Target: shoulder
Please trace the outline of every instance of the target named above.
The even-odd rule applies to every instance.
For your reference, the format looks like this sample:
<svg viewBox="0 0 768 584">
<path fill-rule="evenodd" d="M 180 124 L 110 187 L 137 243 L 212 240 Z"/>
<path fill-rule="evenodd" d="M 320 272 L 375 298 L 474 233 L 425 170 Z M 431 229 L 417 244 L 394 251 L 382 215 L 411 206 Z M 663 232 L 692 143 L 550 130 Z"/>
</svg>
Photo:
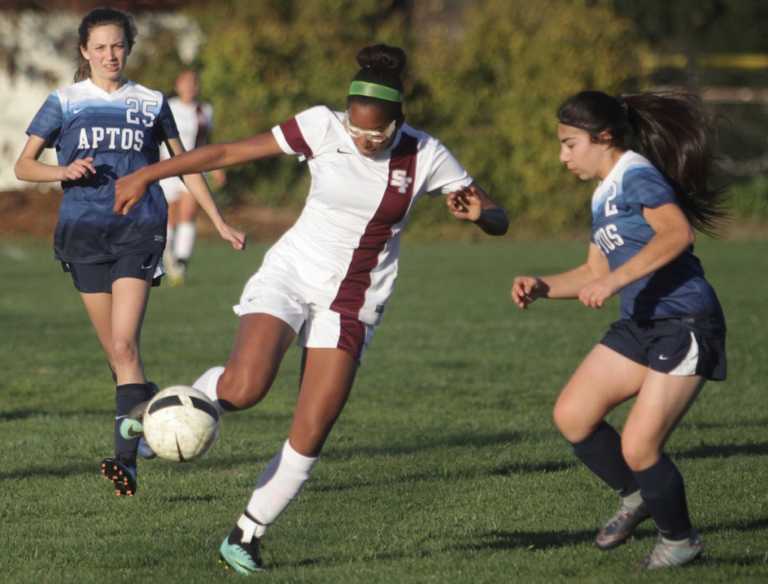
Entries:
<svg viewBox="0 0 768 584">
<path fill-rule="evenodd" d="M 624 188 L 634 188 L 642 185 L 653 184 L 661 185 L 671 189 L 671 186 L 665 177 L 655 166 L 642 156 L 638 155 L 625 166 L 621 175 L 621 183 Z"/>
<path fill-rule="evenodd" d="M 620 184 L 622 192 L 631 199 L 646 202 L 656 201 L 656 204 L 674 200 L 674 189 L 664 175 L 649 161 L 639 154 L 633 153 L 633 157 L 626 163 L 620 178 Z"/>
<path fill-rule="evenodd" d="M 413 141 L 415 145 L 416 149 L 420 156 L 437 157 L 444 153 L 450 153 L 441 141 L 427 132 L 413 127 L 404 122 L 401 129 L 402 137 Z"/>
<path fill-rule="evenodd" d="M 86 100 L 93 96 L 92 86 L 88 79 L 72 84 L 60 87 L 52 92 L 50 95 L 55 96 L 62 103 Z"/>
<path fill-rule="evenodd" d="M 301 121 L 311 121 L 315 123 L 330 123 L 333 119 L 337 119 L 337 116 L 332 109 L 325 105 L 316 105 L 298 113 L 295 117 Z"/>
</svg>

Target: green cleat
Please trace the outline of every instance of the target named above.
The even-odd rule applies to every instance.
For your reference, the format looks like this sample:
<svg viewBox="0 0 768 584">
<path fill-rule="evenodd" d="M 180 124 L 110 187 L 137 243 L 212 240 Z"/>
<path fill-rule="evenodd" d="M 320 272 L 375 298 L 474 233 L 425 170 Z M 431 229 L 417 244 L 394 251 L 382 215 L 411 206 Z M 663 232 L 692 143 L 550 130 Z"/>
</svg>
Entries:
<svg viewBox="0 0 768 584">
<path fill-rule="evenodd" d="M 222 543 L 219 549 L 220 558 L 226 568 L 230 568 L 239 574 L 244 575 L 248 575 L 258 572 L 265 571 L 260 554 L 260 548 L 259 539 L 255 536 L 246 541 L 243 531 L 236 525 L 227 537 Z"/>
</svg>

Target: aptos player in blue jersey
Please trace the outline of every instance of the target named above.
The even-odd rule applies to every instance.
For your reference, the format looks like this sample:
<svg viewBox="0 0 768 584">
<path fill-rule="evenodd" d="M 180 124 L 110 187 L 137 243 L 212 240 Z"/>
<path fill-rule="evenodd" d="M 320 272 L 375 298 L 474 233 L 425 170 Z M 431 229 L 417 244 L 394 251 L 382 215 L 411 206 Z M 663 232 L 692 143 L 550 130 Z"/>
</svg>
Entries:
<svg viewBox="0 0 768 584">
<path fill-rule="evenodd" d="M 163 192 L 157 183 L 150 184 L 140 204 L 124 217 L 113 213 L 115 179 L 157 161 L 159 145 L 165 141 L 175 155 L 183 151 L 174 119 L 162 94 L 125 79 L 122 74 L 137 32 L 130 16 L 115 9 L 94 9 L 80 23 L 78 53 L 80 65 L 73 84 L 52 92 L 26 130 L 29 138 L 14 168 L 18 179 L 34 182 L 61 182 L 64 193 L 54 240 L 55 256 L 72 277 L 109 362 L 116 384 L 115 456 L 105 459 L 101 466 L 102 474 L 113 482 L 117 495 L 133 495 L 136 490 L 136 457 L 141 426 L 132 413 L 154 393 L 154 386 L 146 380 L 139 352 L 140 333 L 150 286 L 158 284 L 163 272 L 160 262 L 166 239 L 167 207 Z M 213 202 L 204 179 L 198 174 L 183 178 L 222 236 L 236 249 L 243 249 L 244 235 L 224 223 Z M 55 147 L 59 165 L 46 164 L 38 160 L 43 148 Z"/>
<path fill-rule="evenodd" d="M 569 98 L 558 111 L 561 162 L 582 180 L 600 180 L 592 199 L 592 239 L 585 264 L 567 272 L 543 277 L 516 277 L 511 291 L 514 302 L 522 309 L 538 298 L 578 298 L 586 307 L 601 308 L 607 299 L 619 293 L 622 314 L 579 366 L 562 391 L 554 408 L 554 421 L 581 461 L 621 497 L 621 508 L 599 531 L 595 542 L 600 549 L 610 549 L 626 541 L 640 521 L 653 518 L 661 537 L 642 565 L 650 569 L 682 565 L 695 559 L 702 551 L 702 540 L 690 523 L 682 475 L 662 450 L 668 437 L 697 396 L 705 380 L 723 380 L 726 374 L 725 325 L 722 308 L 693 251 L 694 229 L 711 231 L 721 214 L 721 192 L 709 186 L 712 157 L 707 124 L 698 100 L 691 95 L 649 93 L 616 98 L 597 91 L 586 91 Z M 611 410 L 631 397 L 635 397 L 621 436 L 603 419 Z"/>
</svg>

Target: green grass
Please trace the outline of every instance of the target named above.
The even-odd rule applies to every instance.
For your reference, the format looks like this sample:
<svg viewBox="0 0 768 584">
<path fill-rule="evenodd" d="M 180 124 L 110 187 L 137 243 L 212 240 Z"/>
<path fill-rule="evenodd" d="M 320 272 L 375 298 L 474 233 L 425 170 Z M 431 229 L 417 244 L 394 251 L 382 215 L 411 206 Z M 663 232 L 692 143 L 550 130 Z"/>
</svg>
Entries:
<svg viewBox="0 0 768 584">
<path fill-rule="evenodd" d="M 706 559 L 683 570 L 651 575 L 636 572 L 636 564 L 654 543 L 654 533 L 647 523 L 629 545 L 604 554 L 591 544 L 597 524 L 614 510 L 615 498 L 577 463 L 551 424 L 550 411 L 559 387 L 616 314 L 616 305 L 597 313 L 572 302 L 543 302 L 521 313 L 507 299 L 513 275 L 566 269 L 584 258 L 585 243 L 494 241 L 481 243 L 405 244 L 397 291 L 365 360 L 352 396 L 306 489 L 270 531 L 264 543 L 269 582 L 452 582 L 755 582 L 768 580 L 768 413 L 765 381 L 768 370 L 765 242 L 702 242 L 699 251 L 728 315 L 730 376 L 727 382 L 708 385 L 668 445 L 685 476 L 693 520 L 705 535 Z M 117 499 L 97 472 L 98 460 L 111 451 L 113 392 L 106 366 L 77 295 L 43 243 L 0 241 L 0 366 L 0 582 L 214 582 L 232 580 L 216 562 L 216 548 L 243 507 L 261 469 L 285 438 L 296 393 L 298 352 L 292 348 L 269 397 L 256 408 L 224 419 L 221 440 L 204 459 L 184 466 L 158 460 L 141 464 L 140 491 L 133 499 Z M 188 287 L 153 290 L 142 347 L 148 373 L 162 386 L 191 382 L 204 368 L 225 361 L 237 322 L 231 310 L 248 275 L 259 265 L 263 246 L 237 256 L 218 244 L 204 242 L 196 256 Z M 625 408 L 611 418 L 620 425 Z"/>
</svg>

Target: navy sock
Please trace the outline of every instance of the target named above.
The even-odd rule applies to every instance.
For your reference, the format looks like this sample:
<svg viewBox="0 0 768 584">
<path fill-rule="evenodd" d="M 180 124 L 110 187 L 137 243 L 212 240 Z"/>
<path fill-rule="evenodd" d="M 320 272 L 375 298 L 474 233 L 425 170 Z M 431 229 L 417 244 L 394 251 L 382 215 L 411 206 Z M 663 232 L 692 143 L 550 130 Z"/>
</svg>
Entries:
<svg viewBox="0 0 768 584">
<path fill-rule="evenodd" d="M 635 492 L 639 489 L 633 473 L 624 460 L 621 450 L 621 440 L 619 435 L 613 427 L 603 421 L 592 434 L 582 441 L 572 445 L 575 455 L 596 475 L 623 497 Z"/>
<path fill-rule="evenodd" d="M 672 540 L 681 540 L 690 536 L 691 526 L 687 505 L 683 478 L 676 466 L 665 454 L 656 463 L 647 469 L 634 473 L 641 490 L 642 496 L 661 534 L 666 538 Z"/>
<path fill-rule="evenodd" d="M 148 383 L 125 384 L 116 386 L 116 414 L 114 430 L 115 448 L 115 458 L 133 467 L 136 462 L 136 453 L 138 445 L 138 439 L 141 435 L 138 421 L 133 410 L 140 404 L 150 398 L 152 394 L 152 388 Z"/>
</svg>

